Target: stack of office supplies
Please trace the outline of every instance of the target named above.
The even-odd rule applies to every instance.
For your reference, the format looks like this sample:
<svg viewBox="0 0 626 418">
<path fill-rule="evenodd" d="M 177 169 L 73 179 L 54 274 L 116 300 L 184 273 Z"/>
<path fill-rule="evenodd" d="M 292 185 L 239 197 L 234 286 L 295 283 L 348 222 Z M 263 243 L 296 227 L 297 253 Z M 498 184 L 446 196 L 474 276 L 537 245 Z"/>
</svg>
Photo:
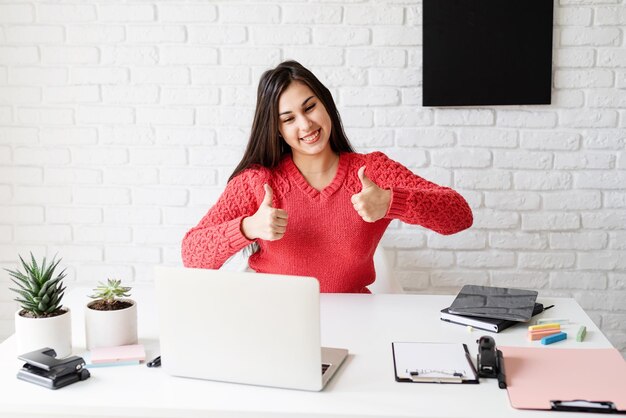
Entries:
<svg viewBox="0 0 626 418">
<path fill-rule="evenodd" d="M 440 319 L 447 322 L 470 326 L 484 330 L 497 333 L 503 330 L 521 322 L 527 322 L 531 317 L 540 313 L 547 309 L 542 304 L 536 303 L 537 291 L 483 286 L 465 285 L 461 290 L 450 307 L 441 310 Z"/>
<path fill-rule="evenodd" d="M 528 327 L 528 339 L 531 341 L 540 340 L 545 337 L 560 333 L 561 332 L 561 328 L 559 323 L 549 323 L 547 324 L 534 325 Z"/>
<path fill-rule="evenodd" d="M 88 362 L 86 366 L 88 368 L 117 366 L 136 365 L 145 360 L 146 356 L 144 346 L 140 344 L 130 345 L 112 347 L 102 347 L 92 349 L 88 357 Z"/>
</svg>

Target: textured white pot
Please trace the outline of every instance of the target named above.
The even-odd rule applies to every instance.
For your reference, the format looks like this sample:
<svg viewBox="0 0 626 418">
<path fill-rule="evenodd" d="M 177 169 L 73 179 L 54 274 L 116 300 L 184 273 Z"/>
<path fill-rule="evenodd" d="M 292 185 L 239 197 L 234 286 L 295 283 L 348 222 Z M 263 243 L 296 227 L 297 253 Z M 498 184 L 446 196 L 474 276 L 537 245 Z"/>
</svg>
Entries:
<svg viewBox="0 0 626 418">
<path fill-rule="evenodd" d="M 86 345 L 88 350 L 99 347 L 110 347 L 135 344 L 138 342 L 137 321 L 137 306 L 136 302 L 130 299 L 119 299 L 122 301 L 129 302 L 133 305 L 125 309 L 110 311 L 101 311 L 90 308 L 88 303 L 85 309 L 85 323 Z"/>
<path fill-rule="evenodd" d="M 62 307 L 67 312 L 58 316 L 47 318 L 30 318 L 19 316 L 20 308 L 15 314 L 15 331 L 18 355 L 24 354 L 32 351 L 47 347 L 54 349 L 58 358 L 62 358 L 72 355 L 71 314 L 70 308 Z"/>
</svg>

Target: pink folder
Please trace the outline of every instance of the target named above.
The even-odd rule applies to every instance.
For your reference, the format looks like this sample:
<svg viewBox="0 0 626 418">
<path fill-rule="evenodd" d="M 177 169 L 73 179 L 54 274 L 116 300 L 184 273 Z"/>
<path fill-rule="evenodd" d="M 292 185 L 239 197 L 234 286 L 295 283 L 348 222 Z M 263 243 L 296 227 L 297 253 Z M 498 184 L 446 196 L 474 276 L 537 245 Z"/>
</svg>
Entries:
<svg viewBox="0 0 626 418">
<path fill-rule="evenodd" d="M 619 351 L 613 348 L 607 349 L 557 349 L 542 347 L 499 347 L 503 354 L 509 399 L 513 407 L 519 409 L 551 409 L 551 401 L 567 401 L 582 400 L 592 402 L 613 402 L 617 410 L 622 411 L 626 410 L 626 363 Z"/>
</svg>

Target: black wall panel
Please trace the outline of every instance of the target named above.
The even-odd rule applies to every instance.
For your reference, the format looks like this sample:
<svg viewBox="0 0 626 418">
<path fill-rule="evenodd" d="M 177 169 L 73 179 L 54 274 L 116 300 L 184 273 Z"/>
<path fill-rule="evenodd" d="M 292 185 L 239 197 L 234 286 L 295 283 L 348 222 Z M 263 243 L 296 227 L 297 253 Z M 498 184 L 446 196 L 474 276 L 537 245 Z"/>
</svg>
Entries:
<svg viewBox="0 0 626 418">
<path fill-rule="evenodd" d="M 550 104 L 551 94 L 553 0 L 423 0 L 423 106 L 503 105 Z"/>
</svg>

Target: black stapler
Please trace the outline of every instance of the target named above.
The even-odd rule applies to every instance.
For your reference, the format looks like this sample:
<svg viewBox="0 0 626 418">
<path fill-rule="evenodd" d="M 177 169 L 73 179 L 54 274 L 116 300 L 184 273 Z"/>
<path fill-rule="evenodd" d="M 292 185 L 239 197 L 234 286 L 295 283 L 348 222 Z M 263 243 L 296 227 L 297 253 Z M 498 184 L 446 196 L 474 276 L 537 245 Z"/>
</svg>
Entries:
<svg viewBox="0 0 626 418">
<path fill-rule="evenodd" d="M 89 372 L 85 367 L 85 362 L 83 358 L 77 356 L 73 356 L 63 359 L 56 359 L 56 352 L 52 349 L 47 347 L 42 349 L 33 351 L 17 357 L 26 362 L 18 373 L 17 378 L 46 387 L 50 389 L 57 389 L 66 386 L 75 382 L 85 380 L 91 376 Z"/>
<path fill-rule="evenodd" d="M 507 386 L 504 371 L 504 362 L 502 352 L 496 348 L 495 341 L 491 336 L 482 336 L 477 340 L 478 346 L 477 362 L 478 374 L 480 377 L 493 378 L 497 378 L 500 389 L 505 389 Z"/>
</svg>

